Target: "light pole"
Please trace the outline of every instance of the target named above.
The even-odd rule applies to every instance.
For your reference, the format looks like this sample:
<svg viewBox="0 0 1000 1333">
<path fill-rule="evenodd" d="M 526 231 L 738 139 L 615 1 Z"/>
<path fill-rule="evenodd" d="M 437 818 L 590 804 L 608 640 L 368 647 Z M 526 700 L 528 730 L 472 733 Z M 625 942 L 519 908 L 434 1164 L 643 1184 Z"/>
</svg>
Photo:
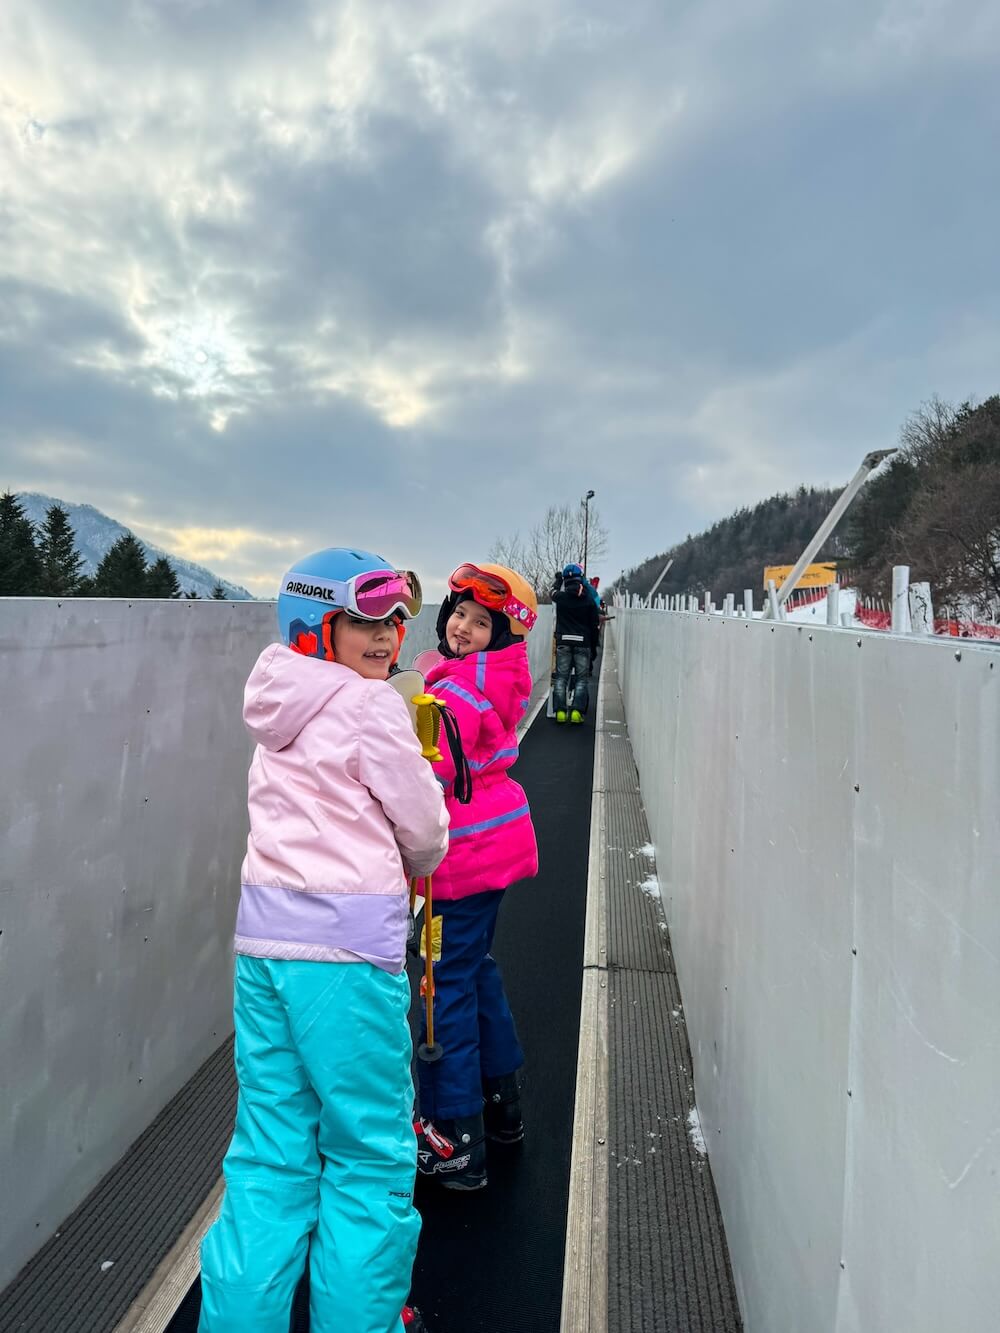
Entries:
<svg viewBox="0 0 1000 1333">
<path fill-rule="evenodd" d="M 587 569 L 588 540 L 589 526 L 589 500 L 595 496 L 595 490 L 591 489 L 587 491 L 585 498 L 581 502 L 585 511 L 584 543 L 583 556 L 583 567 L 584 575 L 586 575 Z"/>
<path fill-rule="evenodd" d="M 801 556 L 776 592 L 776 604 L 778 615 L 784 614 L 781 609 L 796 586 L 798 580 L 852 502 L 871 472 L 887 458 L 899 451 L 894 447 L 888 449 L 873 451 L 866 454 L 858 470 L 839 497 Z M 772 611 L 765 607 L 764 618 L 770 618 Z"/>
</svg>

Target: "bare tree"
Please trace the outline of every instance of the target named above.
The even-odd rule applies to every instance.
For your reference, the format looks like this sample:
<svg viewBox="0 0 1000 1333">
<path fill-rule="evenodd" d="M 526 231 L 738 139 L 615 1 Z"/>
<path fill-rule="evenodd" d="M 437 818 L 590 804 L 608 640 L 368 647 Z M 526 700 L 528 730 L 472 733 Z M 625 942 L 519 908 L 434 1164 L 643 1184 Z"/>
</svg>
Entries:
<svg viewBox="0 0 1000 1333">
<path fill-rule="evenodd" d="M 900 445 L 909 460 L 918 465 L 931 464 L 947 446 L 954 434 L 958 416 L 956 408 L 934 395 L 907 418 L 900 432 Z"/>
<path fill-rule="evenodd" d="M 521 572 L 526 564 L 525 545 L 518 531 L 512 537 L 496 539 L 487 554 L 490 561 Z"/>
<path fill-rule="evenodd" d="M 563 504 L 549 506 L 542 520 L 532 528 L 525 539 L 517 532 L 512 538 L 499 538 L 490 549 L 490 559 L 517 570 L 530 582 L 540 601 L 549 601 L 554 574 L 569 562 L 582 562 L 584 553 L 584 509 L 582 505 Z M 596 508 L 591 504 L 587 529 L 587 563 L 590 570 L 607 552 L 608 534 Z"/>
<path fill-rule="evenodd" d="M 907 540 L 918 556 L 921 575 L 929 579 L 940 604 L 959 608 L 964 604 L 985 613 L 1000 604 L 1000 465 L 984 464 L 955 470 L 936 469 L 928 484 L 913 501 L 908 512 Z"/>
</svg>

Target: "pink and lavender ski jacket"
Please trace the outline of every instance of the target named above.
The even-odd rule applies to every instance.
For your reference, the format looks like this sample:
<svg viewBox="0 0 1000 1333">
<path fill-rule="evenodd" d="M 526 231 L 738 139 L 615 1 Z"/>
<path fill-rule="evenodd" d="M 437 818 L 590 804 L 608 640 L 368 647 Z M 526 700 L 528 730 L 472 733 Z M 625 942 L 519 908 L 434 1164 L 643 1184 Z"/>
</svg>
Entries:
<svg viewBox="0 0 1000 1333">
<path fill-rule="evenodd" d="M 277 643 L 261 653 L 245 688 L 244 720 L 257 745 L 249 772 L 248 799 L 250 827 L 235 937 L 235 952 L 269 958 L 371 963 L 393 974 L 403 970 L 408 921 L 408 874 L 424 875 L 436 869 L 447 848 L 448 817 L 440 786 L 420 750 L 405 702 L 387 683 L 367 680 L 343 665 L 310 658 Z"/>
<path fill-rule="evenodd" d="M 457 899 L 487 890 L 501 890 L 517 880 L 537 875 L 538 861 L 536 839 L 524 790 L 507 773 L 518 757 L 516 727 L 527 707 L 532 683 L 526 646 L 523 642 L 496 651 L 475 653 L 459 659 L 446 659 L 431 669 L 426 678 L 427 689 L 450 707 L 456 717 L 472 775 L 472 800 L 468 806 L 457 803 L 453 790 L 455 770 L 446 746 L 442 746 L 443 760 L 432 767 L 445 788 L 451 822 L 448 854 L 432 878 L 434 894 L 442 899 Z"/>
</svg>

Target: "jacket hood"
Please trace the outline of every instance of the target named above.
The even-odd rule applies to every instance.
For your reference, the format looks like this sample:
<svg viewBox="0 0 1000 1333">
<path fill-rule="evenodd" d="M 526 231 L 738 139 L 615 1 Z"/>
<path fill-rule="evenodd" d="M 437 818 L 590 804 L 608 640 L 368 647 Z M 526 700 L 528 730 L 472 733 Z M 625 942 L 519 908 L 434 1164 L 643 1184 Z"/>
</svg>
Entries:
<svg viewBox="0 0 1000 1333">
<path fill-rule="evenodd" d="M 245 724 L 255 742 L 271 751 L 280 751 L 293 742 L 307 724 L 348 684 L 359 679 L 356 673 L 338 663 L 307 657 L 281 644 L 273 644 L 262 652 L 249 677 L 245 688 L 243 716 Z"/>
<path fill-rule="evenodd" d="M 487 698 L 505 727 L 512 730 L 521 721 L 532 687 L 527 645 L 521 640 L 501 649 L 470 654 L 465 657 L 446 660 L 431 669 L 426 678 L 428 688 L 444 677 L 471 686 Z"/>
</svg>

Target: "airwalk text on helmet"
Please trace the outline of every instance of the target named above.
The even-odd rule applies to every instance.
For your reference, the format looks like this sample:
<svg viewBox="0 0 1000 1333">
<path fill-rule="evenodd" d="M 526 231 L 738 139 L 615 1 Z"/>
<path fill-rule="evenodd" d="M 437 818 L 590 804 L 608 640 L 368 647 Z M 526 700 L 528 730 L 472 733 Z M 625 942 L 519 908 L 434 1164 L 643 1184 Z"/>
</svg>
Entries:
<svg viewBox="0 0 1000 1333">
<path fill-rule="evenodd" d="M 335 603 L 338 595 L 332 586 L 315 583 L 305 584 L 290 577 L 285 582 L 281 591 L 286 594 L 303 596 Z"/>
</svg>

